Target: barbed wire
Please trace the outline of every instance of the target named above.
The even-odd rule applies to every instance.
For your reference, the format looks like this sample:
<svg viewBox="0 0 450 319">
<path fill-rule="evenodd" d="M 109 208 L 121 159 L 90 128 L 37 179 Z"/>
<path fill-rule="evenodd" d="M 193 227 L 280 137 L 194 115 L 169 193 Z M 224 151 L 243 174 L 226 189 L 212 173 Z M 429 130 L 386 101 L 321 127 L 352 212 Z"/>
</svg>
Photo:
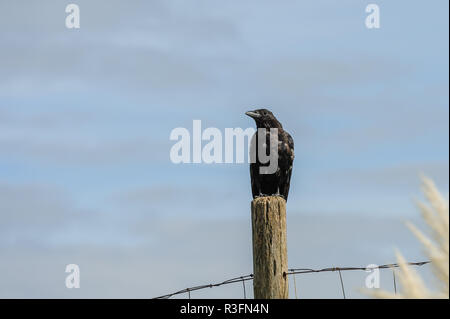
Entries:
<svg viewBox="0 0 450 319">
<path fill-rule="evenodd" d="M 400 266 L 396 263 L 391 263 L 393 264 L 387 264 L 374 267 L 332 267 L 320 269 L 299 268 L 289 269 L 288 270 L 288 275 L 295 274 L 310 273 L 315 272 L 320 272 L 341 271 L 358 270 L 362 270 L 366 271 L 366 270 L 375 268 L 378 269 L 394 268 L 398 268 Z M 406 264 L 416 266 L 421 266 L 430 263 L 430 261 L 423 261 L 419 262 L 409 262 Z"/>
<path fill-rule="evenodd" d="M 303 268 L 293 268 L 289 269 L 284 275 L 291 275 L 311 273 L 330 272 L 339 272 L 342 290 L 345 299 L 345 293 L 344 286 L 342 278 L 341 271 L 355 271 L 360 270 L 367 271 L 373 269 L 391 269 L 400 267 L 400 265 L 396 263 L 392 263 L 371 267 L 331 267 L 319 269 Z M 152 299 L 168 299 L 175 295 L 184 294 L 188 294 L 190 300 L 190 293 L 193 291 L 221 286 L 235 283 L 242 282 L 244 289 L 244 298 L 246 298 L 245 285 L 245 281 L 253 280 L 253 274 L 250 274 L 237 277 L 231 278 L 221 282 L 195 286 L 187 288 L 171 293 L 157 297 Z M 429 261 L 422 261 L 420 262 L 408 262 L 407 265 L 414 266 L 422 266 L 431 262 Z M 395 278 L 394 280 L 394 286 L 395 284 Z M 294 278 L 295 281 L 295 275 Z"/>
</svg>

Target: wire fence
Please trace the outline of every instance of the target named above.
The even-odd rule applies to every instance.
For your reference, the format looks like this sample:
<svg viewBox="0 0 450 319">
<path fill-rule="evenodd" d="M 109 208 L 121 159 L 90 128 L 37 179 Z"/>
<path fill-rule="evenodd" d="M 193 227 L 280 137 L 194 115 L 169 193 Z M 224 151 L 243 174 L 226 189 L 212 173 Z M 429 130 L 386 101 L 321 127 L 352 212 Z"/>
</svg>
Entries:
<svg viewBox="0 0 450 319">
<path fill-rule="evenodd" d="M 400 267 L 396 262 L 391 264 L 388 264 L 371 267 L 331 267 L 319 269 L 303 268 L 294 268 L 290 269 L 284 274 L 293 276 L 293 279 L 296 299 L 297 297 L 297 291 L 295 275 L 299 274 L 329 272 L 338 272 L 341 285 L 342 294 L 344 299 L 346 298 L 344 284 L 341 273 L 343 271 L 367 271 L 377 269 L 392 269 Z M 189 299 L 191 298 L 191 292 L 194 291 L 242 282 L 244 297 L 244 299 L 247 299 L 245 283 L 247 281 L 253 280 L 253 274 L 249 274 L 233 278 L 220 282 L 190 287 L 171 293 L 153 298 L 154 299 L 168 299 L 176 295 L 187 294 Z M 407 264 L 411 266 L 422 266 L 431 262 L 429 261 L 422 261 L 420 262 L 408 262 Z M 395 272 L 393 270 L 393 284 L 395 293 L 397 292 Z"/>
</svg>

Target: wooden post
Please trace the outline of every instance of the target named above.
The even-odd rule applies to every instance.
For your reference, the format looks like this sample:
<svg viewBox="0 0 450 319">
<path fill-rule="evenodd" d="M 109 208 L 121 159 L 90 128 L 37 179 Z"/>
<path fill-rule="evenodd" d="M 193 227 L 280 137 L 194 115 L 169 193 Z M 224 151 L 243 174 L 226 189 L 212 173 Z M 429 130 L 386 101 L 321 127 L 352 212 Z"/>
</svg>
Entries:
<svg viewBox="0 0 450 319">
<path fill-rule="evenodd" d="M 253 262 L 254 278 L 253 282 L 254 294 L 255 299 L 288 299 L 287 256 L 286 219 L 286 202 L 283 198 L 275 196 L 268 196 L 254 199 L 251 204 L 252 226 L 253 256 Z"/>
</svg>

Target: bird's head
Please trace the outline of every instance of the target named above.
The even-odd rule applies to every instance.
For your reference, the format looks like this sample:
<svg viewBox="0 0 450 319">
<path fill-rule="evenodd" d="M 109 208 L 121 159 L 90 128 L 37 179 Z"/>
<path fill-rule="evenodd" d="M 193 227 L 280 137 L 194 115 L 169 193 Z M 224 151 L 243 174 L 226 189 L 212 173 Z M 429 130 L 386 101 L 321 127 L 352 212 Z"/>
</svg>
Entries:
<svg viewBox="0 0 450 319">
<path fill-rule="evenodd" d="M 258 110 L 250 111 L 246 112 L 245 114 L 255 120 L 257 127 L 274 128 L 281 128 L 282 126 L 280 122 L 275 117 L 272 112 L 266 109 L 256 109 Z"/>
</svg>

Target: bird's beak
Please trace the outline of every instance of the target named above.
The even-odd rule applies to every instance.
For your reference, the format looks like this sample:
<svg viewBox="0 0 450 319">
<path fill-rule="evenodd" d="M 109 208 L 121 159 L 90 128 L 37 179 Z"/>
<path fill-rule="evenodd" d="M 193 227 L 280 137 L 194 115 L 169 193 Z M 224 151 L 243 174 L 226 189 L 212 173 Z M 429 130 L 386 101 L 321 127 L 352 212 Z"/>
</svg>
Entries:
<svg viewBox="0 0 450 319">
<path fill-rule="evenodd" d="M 260 117 L 261 116 L 260 114 L 253 111 L 249 111 L 245 113 L 246 115 L 255 119 Z"/>
</svg>

